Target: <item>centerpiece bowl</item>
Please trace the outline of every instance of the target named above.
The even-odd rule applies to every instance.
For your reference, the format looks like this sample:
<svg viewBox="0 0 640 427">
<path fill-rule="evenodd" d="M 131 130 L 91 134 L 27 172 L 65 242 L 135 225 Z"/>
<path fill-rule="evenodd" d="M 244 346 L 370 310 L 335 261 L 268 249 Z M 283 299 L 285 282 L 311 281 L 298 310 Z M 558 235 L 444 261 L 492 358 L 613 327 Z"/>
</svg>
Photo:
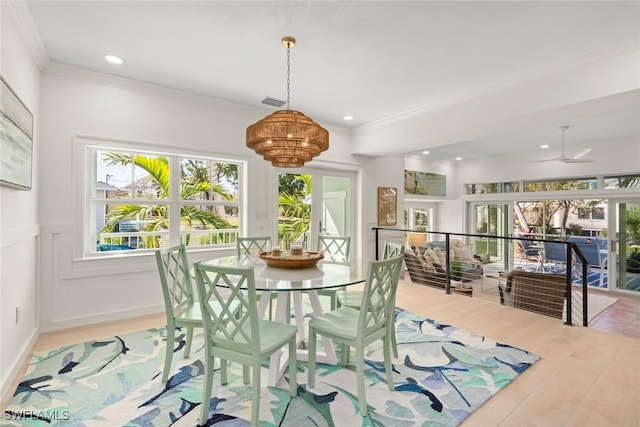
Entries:
<svg viewBox="0 0 640 427">
<path fill-rule="evenodd" d="M 269 267 L 292 269 L 310 268 L 315 266 L 320 260 L 324 258 L 323 254 L 318 252 L 307 252 L 300 255 L 291 255 L 284 257 L 281 255 L 273 256 L 268 252 L 262 252 L 259 256 Z"/>
</svg>

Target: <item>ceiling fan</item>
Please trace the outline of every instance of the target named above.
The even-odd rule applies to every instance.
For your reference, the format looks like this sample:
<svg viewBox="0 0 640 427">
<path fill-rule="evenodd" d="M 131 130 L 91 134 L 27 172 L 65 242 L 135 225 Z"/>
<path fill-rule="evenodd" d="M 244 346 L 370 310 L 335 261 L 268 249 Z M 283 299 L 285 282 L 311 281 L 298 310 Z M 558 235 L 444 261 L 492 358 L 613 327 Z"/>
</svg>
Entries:
<svg viewBox="0 0 640 427">
<path fill-rule="evenodd" d="M 563 125 L 558 128 L 562 131 L 562 140 L 561 155 L 557 157 L 549 159 L 530 161 L 533 162 L 537 162 L 560 161 L 566 163 L 589 163 L 594 160 L 582 159 L 582 157 L 589 153 L 592 149 L 587 148 L 579 152 L 572 156 L 566 156 L 565 151 L 565 132 L 571 127 L 567 125 Z"/>
</svg>

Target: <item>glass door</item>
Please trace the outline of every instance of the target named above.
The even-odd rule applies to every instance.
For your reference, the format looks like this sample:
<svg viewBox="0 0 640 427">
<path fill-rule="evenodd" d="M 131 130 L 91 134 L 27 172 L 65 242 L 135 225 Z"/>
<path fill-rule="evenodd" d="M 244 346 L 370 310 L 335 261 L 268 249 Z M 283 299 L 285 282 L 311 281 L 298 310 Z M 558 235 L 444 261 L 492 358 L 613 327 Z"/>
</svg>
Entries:
<svg viewBox="0 0 640 427">
<path fill-rule="evenodd" d="M 475 253 L 482 259 L 483 263 L 492 263 L 501 265 L 503 269 L 507 269 L 510 260 L 508 242 L 502 239 L 492 238 L 491 236 L 497 236 L 504 237 L 509 235 L 510 214 L 509 205 L 505 204 L 472 204 L 470 227 L 470 233 L 475 234 L 490 235 L 487 237 L 475 237 Z"/>
<path fill-rule="evenodd" d="M 640 292 L 640 202 L 634 202 L 622 201 L 615 203 L 615 208 L 614 223 L 612 227 L 616 232 L 609 236 L 609 242 L 613 245 L 610 252 L 609 260 L 616 259 L 616 265 L 614 269 L 609 262 L 608 270 L 611 282 L 609 288 L 615 283 L 615 289 L 638 292 Z"/>
<path fill-rule="evenodd" d="M 353 193 L 354 173 L 347 172 L 308 168 L 302 168 L 292 172 L 281 172 L 278 176 L 279 185 L 278 192 L 278 243 L 284 249 L 292 242 L 300 243 L 309 250 L 315 250 L 317 246 L 317 238 L 319 234 L 334 236 L 352 236 L 353 230 L 354 199 Z"/>
</svg>

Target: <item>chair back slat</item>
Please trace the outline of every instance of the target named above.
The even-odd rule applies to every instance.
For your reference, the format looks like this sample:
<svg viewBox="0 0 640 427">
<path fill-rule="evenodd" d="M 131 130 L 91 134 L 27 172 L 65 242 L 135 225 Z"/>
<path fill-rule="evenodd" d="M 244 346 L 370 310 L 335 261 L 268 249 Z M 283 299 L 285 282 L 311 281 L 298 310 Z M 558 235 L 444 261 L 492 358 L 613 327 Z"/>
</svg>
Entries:
<svg viewBox="0 0 640 427">
<path fill-rule="evenodd" d="M 389 241 L 385 241 L 383 252 L 383 259 L 386 259 L 404 255 L 405 249 L 404 245 Z"/>
<path fill-rule="evenodd" d="M 271 241 L 271 236 L 265 236 L 263 237 L 238 237 L 236 242 L 237 252 L 237 256 L 258 256 L 262 252 L 268 251 Z"/>
<path fill-rule="evenodd" d="M 329 260 L 346 262 L 350 261 L 350 236 L 328 236 L 322 235 L 318 237 L 318 252 L 324 252 L 324 257 Z"/>
<path fill-rule="evenodd" d="M 249 354 L 259 353 L 260 342 L 254 272 L 253 268 L 222 267 L 198 263 L 194 264 L 198 294 L 202 301 L 209 301 L 209 305 L 204 305 L 202 314 L 205 330 L 214 346 L 225 348 Z M 240 306 L 240 312 L 234 302 L 238 302 Z"/>
<path fill-rule="evenodd" d="M 402 264 L 402 257 L 399 256 L 378 261 L 371 261 L 369 264 L 366 281 L 364 286 L 360 311 L 358 327 L 361 333 L 367 335 L 379 329 L 387 327 L 388 323 L 394 319 L 395 300 L 395 296 Z"/>
<path fill-rule="evenodd" d="M 166 310 L 172 317 L 180 314 L 186 307 L 194 302 L 193 288 L 189 266 L 186 254 L 186 249 L 184 245 L 179 245 L 172 247 L 158 250 L 155 254 L 162 287 Z"/>
</svg>

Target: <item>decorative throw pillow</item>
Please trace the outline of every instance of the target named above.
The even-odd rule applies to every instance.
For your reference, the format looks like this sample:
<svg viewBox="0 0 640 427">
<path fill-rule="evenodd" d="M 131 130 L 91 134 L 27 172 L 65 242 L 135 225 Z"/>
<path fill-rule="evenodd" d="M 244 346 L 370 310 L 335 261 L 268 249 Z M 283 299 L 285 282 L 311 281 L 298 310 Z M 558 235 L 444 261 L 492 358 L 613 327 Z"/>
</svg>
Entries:
<svg viewBox="0 0 640 427">
<path fill-rule="evenodd" d="M 427 272 L 433 273 L 437 271 L 433 263 L 429 261 L 425 260 L 423 263 L 424 270 Z"/>
<path fill-rule="evenodd" d="M 446 265 L 446 256 L 444 252 L 439 248 L 434 248 L 433 250 L 437 259 L 437 263 L 441 265 L 439 266 L 445 267 Z"/>
<path fill-rule="evenodd" d="M 472 260 L 473 256 L 472 249 L 470 245 L 466 245 L 454 248 L 454 252 L 455 256 L 456 259 L 465 260 Z"/>
<path fill-rule="evenodd" d="M 434 249 L 429 249 L 425 251 L 424 257 L 424 261 L 429 263 L 432 264 L 439 264 L 440 262 L 439 258 L 436 253 Z"/>
<path fill-rule="evenodd" d="M 464 246 L 464 244 L 461 240 L 455 239 L 451 239 L 450 242 L 450 247 L 453 248 L 458 248 Z"/>
</svg>

